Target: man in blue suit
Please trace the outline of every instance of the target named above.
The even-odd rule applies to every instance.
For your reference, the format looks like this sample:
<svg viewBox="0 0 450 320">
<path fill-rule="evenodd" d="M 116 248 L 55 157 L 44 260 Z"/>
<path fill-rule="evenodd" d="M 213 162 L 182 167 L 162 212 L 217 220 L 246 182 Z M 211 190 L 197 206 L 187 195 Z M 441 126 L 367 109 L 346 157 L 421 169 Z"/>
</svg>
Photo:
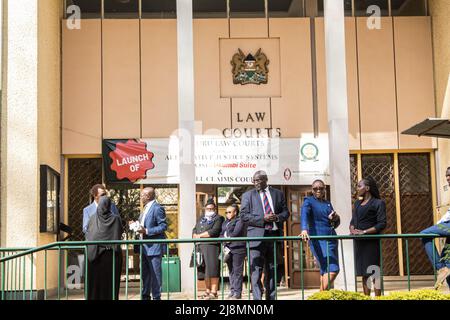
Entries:
<svg viewBox="0 0 450 320">
<path fill-rule="evenodd" d="M 163 244 L 144 244 L 142 250 L 142 271 L 143 283 L 142 296 L 144 300 L 161 300 L 162 275 L 162 256 L 165 251 L 166 246 Z M 139 232 L 142 239 L 166 239 L 165 232 L 167 228 L 166 216 L 165 209 L 155 201 L 155 192 L 154 188 L 149 187 L 142 190 L 140 195 L 144 208 L 139 218 L 140 226 Z"/>
<path fill-rule="evenodd" d="M 83 209 L 83 223 L 82 230 L 85 235 L 86 235 L 90 218 L 96 213 L 99 200 L 102 196 L 106 195 L 106 188 L 101 184 L 96 184 L 91 188 L 90 193 L 92 197 L 94 200 L 91 204 Z M 118 215 L 119 215 L 119 213 L 117 207 L 112 202 L 111 209 L 112 213 Z"/>
<path fill-rule="evenodd" d="M 280 190 L 268 187 L 267 183 L 268 179 L 267 174 L 263 171 L 257 171 L 253 177 L 253 181 L 255 188 L 243 194 L 241 205 L 241 214 L 242 220 L 248 224 L 247 233 L 247 237 L 271 237 L 282 236 L 283 228 L 283 223 L 289 218 L 289 214 L 284 195 Z M 264 284 L 266 296 L 266 300 L 274 300 L 276 284 L 274 274 L 275 267 L 274 262 L 274 245 L 273 241 L 251 241 L 249 245 L 250 249 L 250 262 L 252 290 L 254 300 L 262 300 L 262 290 L 261 277 L 264 269 Z"/>
</svg>

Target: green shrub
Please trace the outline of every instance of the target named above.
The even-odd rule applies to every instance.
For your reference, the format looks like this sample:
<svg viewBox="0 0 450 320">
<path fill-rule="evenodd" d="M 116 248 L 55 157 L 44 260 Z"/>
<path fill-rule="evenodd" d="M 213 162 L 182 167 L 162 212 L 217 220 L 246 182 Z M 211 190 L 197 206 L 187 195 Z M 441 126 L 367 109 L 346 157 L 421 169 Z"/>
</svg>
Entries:
<svg viewBox="0 0 450 320">
<path fill-rule="evenodd" d="M 443 257 L 439 260 L 442 262 L 449 261 L 450 259 L 450 244 L 446 244 L 443 249 L 442 256 Z"/>
<path fill-rule="evenodd" d="M 310 300 L 370 300 L 370 297 L 364 295 L 364 294 L 357 292 L 352 292 L 340 290 L 328 290 L 330 291 L 326 291 L 318 292 L 312 295 L 307 299 Z"/>
<path fill-rule="evenodd" d="M 414 290 L 416 291 L 397 292 L 393 292 L 385 296 L 380 297 L 376 298 L 379 300 L 450 300 L 450 294 L 445 294 L 439 291 L 433 290 Z"/>
<path fill-rule="evenodd" d="M 392 292 L 385 296 L 377 297 L 374 299 L 379 300 L 450 300 L 450 294 L 446 294 L 435 290 L 416 290 L 414 291 L 396 292 Z M 326 291 L 318 292 L 310 296 L 307 300 L 372 300 L 373 298 L 366 296 L 362 293 L 356 292 L 352 292 L 340 290 L 332 290 Z"/>
<path fill-rule="evenodd" d="M 448 242 L 444 247 L 442 253 L 442 258 L 439 260 L 442 261 L 442 262 L 450 260 L 450 245 Z M 450 232 L 450 228 L 449 228 L 442 224 L 437 224 L 438 228 L 439 228 L 445 232 Z"/>
</svg>

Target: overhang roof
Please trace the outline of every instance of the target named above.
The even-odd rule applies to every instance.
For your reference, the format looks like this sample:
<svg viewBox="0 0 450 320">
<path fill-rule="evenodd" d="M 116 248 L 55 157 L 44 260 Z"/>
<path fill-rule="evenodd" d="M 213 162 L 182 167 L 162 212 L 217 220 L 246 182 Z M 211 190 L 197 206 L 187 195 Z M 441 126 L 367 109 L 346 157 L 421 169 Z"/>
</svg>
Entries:
<svg viewBox="0 0 450 320">
<path fill-rule="evenodd" d="M 443 138 L 450 138 L 450 119 L 436 118 L 428 118 L 421 122 L 406 130 L 401 133 L 403 134 L 423 136 Z"/>
</svg>

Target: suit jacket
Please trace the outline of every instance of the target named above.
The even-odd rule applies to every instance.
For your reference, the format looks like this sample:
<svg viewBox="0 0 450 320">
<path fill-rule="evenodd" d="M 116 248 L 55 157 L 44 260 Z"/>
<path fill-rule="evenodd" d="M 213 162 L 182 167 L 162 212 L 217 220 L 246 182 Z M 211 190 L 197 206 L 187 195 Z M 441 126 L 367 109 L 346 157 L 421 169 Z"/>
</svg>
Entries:
<svg viewBox="0 0 450 320">
<path fill-rule="evenodd" d="M 235 237 L 247 237 L 247 224 L 239 217 L 237 217 L 232 220 L 227 220 L 223 222 L 222 227 L 221 237 L 224 237 L 226 232 L 228 237 L 232 238 Z M 244 253 L 246 250 L 246 242 L 236 241 L 231 242 L 227 242 L 226 246 L 231 249 L 232 252 L 239 253 Z"/>
<path fill-rule="evenodd" d="M 154 201 L 149 209 L 144 222 L 144 227 L 148 233 L 143 235 L 143 239 L 166 239 L 165 231 L 167 230 L 167 225 L 165 209 L 161 205 Z M 143 249 L 142 253 L 148 256 L 160 256 L 166 253 L 166 245 L 159 243 L 155 243 L 151 244 L 147 244 L 143 245 Z M 143 213 L 143 211 L 138 219 L 141 220 Z M 139 252 L 139 249 L 137 245 L 137 252 Z M 136 246 L 135 249 L 136 252 Z"/>
<path fill-rule="evenodd" d="M 83 223 L 82 230 L 85 236 L 88 230 L 88 225 L 91 217 L 95 214 L 96 214 L 97 208 L 96 203 L 95 205 L 94 200 L 91 204 L 83 209 Z M 114 203 L 112 203 L 111 206 L 111 212 L 114 214 L 119 215 L 119 211 L 118 210 Z"/>
<path fill-rule="evenodd" d="M 200 234 L 207 231 L 210 237 L 213 238 L 218 238 L 220 235 L 222 226 L 224 219 L 225 218 L 218 214 L 216 214 L 214 218 L 210 221 L 209 222 L 205 219 L 204 215 L 200 217 L 195 226 L 193 229 L 192 234 Z M 219 243 L 215 242 L 204 242 L 198 245 L 200 246 L 211 245 L 219 245 Z"/>
<path fill-rule="evenodd" d="M 247 233 L 247 237 L 261 237 L 265 236 L 265 230 L 264 211 L 260 195 L 256 189 L 253 189 L 243 194 L 241 205 L 241 219 L 248 224 Z M 278 217 L 278 222 L 276 222 L 278 229 L 278 235 L 282 235 L 283 223 L 289 218 L 290 214 L 287 207 L 284 195 L 280 190 L 269 187 L 269 191 L 272 199 L 274 215 L 275 213 Z M 260 245 L 262 241 L 250 241 L 250 247 L 255 247 Z"/>
<path fill-rule="evenodd" d="M 326 200 L 319 200 L 313 196 L 309 196 L 304 198 L 303 204 L 301 210 L 301 229 L 307 231 L 311 235 L 335 235 L 336 233 L 333 228 L 332 224 L 329 218 L 328 219 L 329 215 L 334 209 L 330 201 Z"/>
<path fill-rule="evenodd" d="M 369 201 L 365 206 L 361 206 L 362 200 L 357 200 L 354 205 L 353 213 L 352 218 L 350 225 L 353 225 L 357 229 L 364 230 L 373 227 L 380 233 L 385 229 L 387 224 L 386 211 L 386 206 L 384 200 L 378 199 L 372 197 Z"/>
</svg>

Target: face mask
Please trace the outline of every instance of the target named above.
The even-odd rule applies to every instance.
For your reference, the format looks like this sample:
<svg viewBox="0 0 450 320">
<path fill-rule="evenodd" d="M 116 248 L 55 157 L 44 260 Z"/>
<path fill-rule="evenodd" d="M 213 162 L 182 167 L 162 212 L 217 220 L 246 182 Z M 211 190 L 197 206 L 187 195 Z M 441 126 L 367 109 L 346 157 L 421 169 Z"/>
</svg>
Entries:
<svg viewBox="0 0 450 320">
<path fill-rule="evenodd" d="M 215 212 L 213 211 L 205 211 L 205 217 L 210 218 L 214 216 Z"/>
</svg>

